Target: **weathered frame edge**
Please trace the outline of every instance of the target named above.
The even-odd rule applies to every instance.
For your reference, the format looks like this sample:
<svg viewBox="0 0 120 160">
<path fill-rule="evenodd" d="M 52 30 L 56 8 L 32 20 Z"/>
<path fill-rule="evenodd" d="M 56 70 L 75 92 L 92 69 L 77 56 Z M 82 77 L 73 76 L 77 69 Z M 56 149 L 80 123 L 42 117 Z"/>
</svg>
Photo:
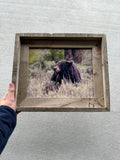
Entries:
<svg viewBox="0 0 120 160">
<path fill-rule="evenodd" d="M 19 71 L 20 57 L 20 48 L 21 44 L 20 40 L 20 36 L 21 35 L 17 34 L 16 33 L 15 38 L 14 53 L 13 64 L 12 79 L 12 83 L 14 83 L 15 87 L 15 94 L 16 103 L 17 105 L 18 94 L 17 96 L 18 92 L 19 80 Z"/>
<path fill-rule="evenodd" d="M 107 81 L 109 82 L 108 72 L 108 65 L 105 60 L 106 59 L 107 61 L 107 48 L 106 39 L 106 35 L 102 34 L 87 34 L 81 33 L 83 34 L 74 33 L 76 34 L 72 33 L 63 34 L 61 33 L 54 34 L 44 33 L 16 33 L 15 40 L 15 45 L 14 58 L 13 67 L 12 82 L 15 84 L 16 88 L 15 95 L 17 99 L 18 87 L 19 80 L 18 82 L 19 76 L 19 69 L 20 51 L 20 38 L 23 37 L 27 37 L 25 36 L 32 37 L 39 37 L 37 38 L 44 36 L 49 37 L 49 38 L 54 36 L 59 37 L 57 36 L 64 37 L 66 36 L 69 37 L 72 35 L 74 36 L 72 37 L 80 37 L 87 38 L 89 37 L 94 38 L 92 37 L 99 38 L 97 37 L 102 38 L 102 55 L 104 52 L 104 62 L 105 82 L 105 86 L 107 87 L 105 92 L 106 100 L 106 108 L 73 108 L 75 109 L 69 108 L 48 108 L 50 109 L 43 107 L 45 108 L 33 108 L 35 109 L 28 107 L 27 108 L 21 107 L 16 109 L 19 111 L 51 111 L 51 112 L 58 111 L 62 112 L 67 111 L 67 112 L 76 111 L 84 111 L 91 112 L 110 111 L 110 102 L 109 87 L 109 83 L 108 84 Z M 103 48 L 103 43 L 105 43 L 106 48 Z M 17 62 L 17 66 L 16 68 L 16 64 Z M 15 78 L 16 75 L 16 80 Z M 108 97 L 107 95 L 108 92 Z"/>
<path fill-rule="evenodd" d="M 104 89 L 105 99 L 104 97 L 106 109 L 109 111 L 110 111 L 110 94 L 109 79 L 109 70 L 108 61 L 107 46 L 107 41 L 105 33 L 102 38 L 102 59 L 104 64 L 103 65 L 103 75 Z"/>
</svg>

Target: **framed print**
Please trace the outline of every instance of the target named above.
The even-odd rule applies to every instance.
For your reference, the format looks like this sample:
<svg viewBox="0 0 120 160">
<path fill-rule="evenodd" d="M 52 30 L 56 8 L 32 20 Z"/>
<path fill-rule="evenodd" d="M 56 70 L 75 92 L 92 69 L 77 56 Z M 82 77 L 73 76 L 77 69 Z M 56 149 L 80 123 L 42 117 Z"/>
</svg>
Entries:
<svg viewBox="0 0 120 160">
<path fill-rule="evenodd" d="M 17 104 L 17 111 L 110 111 L 109 79 L 108 72 L 107 46 L 106 41 L 106 36 L 103 34 L 61 34 L 21 33 L 17 33 L 15 40 L 15 47 L 13 69 L 12 81 L 16 87 L 15 95 Z"/>
</svg>

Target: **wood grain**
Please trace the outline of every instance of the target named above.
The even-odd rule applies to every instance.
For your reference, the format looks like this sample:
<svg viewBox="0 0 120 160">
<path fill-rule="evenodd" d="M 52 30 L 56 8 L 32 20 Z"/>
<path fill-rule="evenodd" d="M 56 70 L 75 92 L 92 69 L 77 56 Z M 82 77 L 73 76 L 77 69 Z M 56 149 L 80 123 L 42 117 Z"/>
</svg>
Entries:
<svg viewBox="0 0 120 160">
<path fill-rule="evenodd" d="M 100 34 L 51 34 L 29 33 L 23 33 L 21 34 L 17 34 L 16 37 L 16 42 L 18 47 L 15 48 L 14 66 L 13 73 L 13 81 L 17 83 L 18 85 L 18 80 L 19 78 L 18 93 L 16 89 L 17 99 L 17 106 L 18 106 L 17 110 L 22 111 L 27 111 L 31 110 L 36 111 L 86 111 L 108 111 L 109 105 L 109 95 L 107 98 L 106 91 L 109 92 L 109 90 L 106 90 L 106 85 L 109 80 L 106 75 L 106 80 L 105 77 L 106 71 L 108 76 L 108 70 L 106 69 L 107 65 L 103 65 L 104 61 L 106 64 L 106 58 L 102 58 L 107 54 L 106 49 L 106 45 L 105 41 L 106 40 L 102 41 L 104 36 L 106 35 Z M 76 43 L 77 44 L 77 48 L 85 47 L 87 48 L 92 47 L 93 61 L 94 87 L 94 91 L 95 93 L 94 98 L 87 98 L 83 100 L 79 99 L 80 98 L 68 99 L 50 99 L 52 98 L 47 99 L 41 98 L 37 99 L 33 99 L 27 98 L 27 91 L 28 67 L 29 53 L 29 49 L 30 47 L 35 48 L 37 47 L 42 48 L 46 46 L 47 47 L 52 48 L 56 47 L 63 48 L 68 48 L 68 47 L 72 48 L 76 47 Z M 20 61 L 19 63 L 18 57 L 19 49 L 20 51 Z M 104 85 L 104 93 L 103 90 L 103 83 Z M 109 85 L 107 85 L 107 88 L 109 88 Z M 21 43 L 18 42 L 20 41 Z M 15 67 L 18 66 L 20 67 Z"/>
</svg>

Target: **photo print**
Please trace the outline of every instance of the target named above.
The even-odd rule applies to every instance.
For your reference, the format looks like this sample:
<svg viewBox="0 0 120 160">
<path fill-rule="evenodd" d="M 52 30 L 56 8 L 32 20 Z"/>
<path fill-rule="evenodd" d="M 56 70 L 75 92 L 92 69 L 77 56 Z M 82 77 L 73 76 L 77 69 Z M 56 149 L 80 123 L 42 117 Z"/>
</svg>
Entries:
<svg viewBox="0 0 120 160">
<path fill-rule="evenodd" d="M 32 49 L 32 47 L 29 51 L 29 57 L 28 76 L 27 97 L 36 98 L 94 98 L 94 94 L 93 75 L 92 52 L 92 48 L 88 49 L 78 49 L 80 48 L 75 49 L 71 49 L 67 48 L 63 49 Z"/>
</svg>

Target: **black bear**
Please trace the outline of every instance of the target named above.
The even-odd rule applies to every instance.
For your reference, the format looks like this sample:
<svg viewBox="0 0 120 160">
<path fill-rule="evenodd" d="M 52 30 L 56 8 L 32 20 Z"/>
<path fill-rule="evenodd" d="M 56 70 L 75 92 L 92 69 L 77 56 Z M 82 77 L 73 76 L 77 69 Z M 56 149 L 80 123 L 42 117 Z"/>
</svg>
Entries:
<svg viewBox="0 0 120 160">
<path fill-rule="evenodd" d="M 69 61 L 56 61 L 56 63 L 53 69 L 54 69 L 54 72 L 51 78 L 51 81 L 55 81 L 53 82 L 61 84 L 64 79 L 68 81 L 71 81 L 73 83 L 77 83 L 81 82 L 81 77 L 79 71 L 75 65 L 74 66 L 73 62 Z"/>
</svg>

